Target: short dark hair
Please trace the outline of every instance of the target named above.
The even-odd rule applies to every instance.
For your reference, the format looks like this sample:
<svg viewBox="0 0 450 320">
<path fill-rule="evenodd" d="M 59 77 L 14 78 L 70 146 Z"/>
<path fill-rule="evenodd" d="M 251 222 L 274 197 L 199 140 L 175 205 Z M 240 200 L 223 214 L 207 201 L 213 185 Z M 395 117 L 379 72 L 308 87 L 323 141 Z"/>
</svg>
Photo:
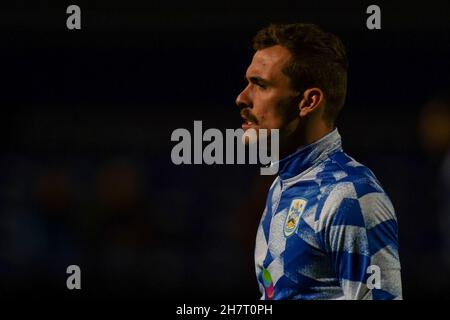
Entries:
<svg viewBox="0 0 450 320">
<path fill-rule="evenodd" d="M 322 89 L 326 99 L 326 103 L 324 113 L 324 119 L 331 125 L 333 125 L 345 101 L 347 86 L 347 72 L 348 64 L 345 46 L 339 38 L 333 34 L 321 30 L 318 26 L 311 24 L 299 24 L 272 24 L 265 28 L 259 31 L 253 40 L 253 49 L 259 50 L 276 45 L 280 45 L 288 49 L 291 53 L 293 58 L 289 62 L 283 71 L 290 79 L 292 88 L 297 91 L 302 92 L 308 88 L 313 87 L 318 87 Z"/>
</svg>

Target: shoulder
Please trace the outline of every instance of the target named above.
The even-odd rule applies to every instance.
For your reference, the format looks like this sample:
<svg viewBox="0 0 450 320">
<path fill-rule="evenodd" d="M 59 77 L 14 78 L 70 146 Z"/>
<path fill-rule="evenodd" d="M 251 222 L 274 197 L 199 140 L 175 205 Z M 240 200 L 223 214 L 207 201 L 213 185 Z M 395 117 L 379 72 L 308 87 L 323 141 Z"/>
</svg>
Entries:
<svg viewBox="0 0 450 320">
<path fill-rule="evenodd" d="M 341 151 L 330 156 L 325 165 L 325 169 L 322 174 L 327 183 L 322 185 L 319 202 L 319 206 L 316 217 L 322 229 L 326 225 L 337 224 L 342 225 L 346 224 L 370 228 L 384 221 L 392 219 L 396 219 L 393 206 L 388 196 L 383 189 L 380 183 L 372 171 Z"/>
</svg>

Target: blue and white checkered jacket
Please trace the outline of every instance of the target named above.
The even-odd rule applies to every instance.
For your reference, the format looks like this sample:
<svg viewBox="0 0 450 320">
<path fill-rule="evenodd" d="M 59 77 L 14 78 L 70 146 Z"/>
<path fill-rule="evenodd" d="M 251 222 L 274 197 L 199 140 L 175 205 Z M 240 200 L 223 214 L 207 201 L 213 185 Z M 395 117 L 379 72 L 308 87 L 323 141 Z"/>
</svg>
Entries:
<svg viewBox="0 0 450 320">
<path fill-rule="evenodd" d="M 335 130 L 314 143 L 302 148 L 280 161 L 278 175 L 269 191 L 266 204 L 257 233 L 255 253 L 255 265 L 257 278 L 262 295 L 261 299 L 402 299 L 400 264 L 398 252 L 397 221 L 392 203 L 371 171 L 343 152 L 339 130 Z"/>
</svg>

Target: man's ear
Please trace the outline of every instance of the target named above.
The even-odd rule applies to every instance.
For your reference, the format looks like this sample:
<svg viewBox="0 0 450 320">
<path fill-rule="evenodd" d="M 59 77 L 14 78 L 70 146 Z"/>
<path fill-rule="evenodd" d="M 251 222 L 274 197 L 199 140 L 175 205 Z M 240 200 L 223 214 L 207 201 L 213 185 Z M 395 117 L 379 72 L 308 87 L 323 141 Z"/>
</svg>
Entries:
<svg viewBox="0 0 450 320">
<path fill-rule="evenodd" d="M 323 91 L 319 88 L 311 88 L 304 91 L 302 99 L 299 103 L 299 113 L 300 117 L 304 117 L 319 109 L 323 104 L 325 100 Z"/>
</svg>

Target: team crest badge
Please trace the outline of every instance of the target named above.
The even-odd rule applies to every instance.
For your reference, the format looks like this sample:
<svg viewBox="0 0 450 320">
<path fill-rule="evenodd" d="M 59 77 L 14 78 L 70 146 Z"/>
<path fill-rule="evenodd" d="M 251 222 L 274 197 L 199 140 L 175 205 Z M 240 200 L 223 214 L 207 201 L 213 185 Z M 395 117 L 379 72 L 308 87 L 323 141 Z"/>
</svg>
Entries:
<svg viewBox="0 0 450 320">
<path fill-rule="evenodd" d="M 285 237 L 288 237 L 292 235 L 296 230 L 298 226 L 300 219 L 300 217 L 304 210 L 306 206 L 307 201 L 304 199 L 294 199 L 291 203 L 284 225 L 284 229 L 283 227 Z"/>
</svg>

